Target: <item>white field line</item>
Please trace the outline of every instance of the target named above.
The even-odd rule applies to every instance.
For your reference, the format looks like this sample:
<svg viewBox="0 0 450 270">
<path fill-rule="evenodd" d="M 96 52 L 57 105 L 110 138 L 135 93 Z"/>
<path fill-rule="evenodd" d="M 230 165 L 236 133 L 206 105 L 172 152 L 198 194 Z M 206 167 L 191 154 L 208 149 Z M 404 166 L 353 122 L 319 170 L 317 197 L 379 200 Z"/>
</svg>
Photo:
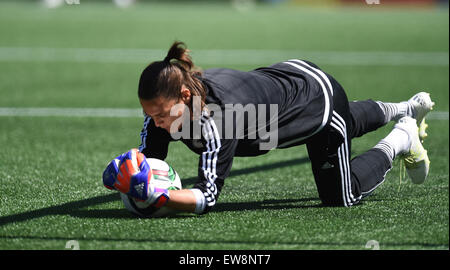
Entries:
<svg viewBox="0 0 450 270">
<path fill-rule="evenodd" d="M 217 50 L 193 50 L 191 54 L 195 63 L 199 65 L 252 65 L 276 63 L 295 58 L 309 60 L 318 64 L 334 65 L 387 66 L 449 66 L 449 52 L 409 52 L 379 51 L 310 51 L 288 50 L 256 50 L 234 49 L 219 49 Z M 35 47 L 0 47 L 0 62 L 68 62 L 91 63 L 135 63 L 144 64 L 165 58 L 167 51 L 160 49 L 90 48 L 57 48 Z"/>
<path fill-rule="evenodd" d="M 7 107 L 0 107 L 0 116 L 7 117 L 19 116 L 24 117 L 98 117 L 121 118 L 143 118 L 143 114 L 142 109 L 133 109 L 111 108 L 29 108 Z M 449 112 L 443 111 L 432 111 L 427 116 L 427 120 L 442 120 L 449 121 Z"/>
<path fill-rule="evenodd" d="M 124 118 L 130 118 L 143 117 L 142 109 L 130 109 L 108 108 L 26 108 L 4 107 L 0 107 L 0 116 L 12 116 L 35 117 L 101 117 Z"/>
</svg>

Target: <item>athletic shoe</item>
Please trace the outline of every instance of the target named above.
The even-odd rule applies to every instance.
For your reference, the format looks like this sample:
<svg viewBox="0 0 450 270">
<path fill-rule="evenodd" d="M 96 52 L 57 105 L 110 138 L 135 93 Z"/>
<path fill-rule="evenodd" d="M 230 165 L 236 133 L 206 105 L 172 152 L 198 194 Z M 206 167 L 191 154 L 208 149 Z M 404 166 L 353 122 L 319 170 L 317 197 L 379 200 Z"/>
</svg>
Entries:
<svg viewBox="0 0 450 270">
<path fill-rule="evenodd" d="M 413 110 L 412 117 L 415 118 L 419 127 L 419 136 L 422 142 L 427 136 L 426 129 L 429 126 L 425 122 L 425 116 L 432 110 L 435 103 L 431 99 L 429 93 L 424 92 L 420 92 L 415 95 L 408 100 L 408 102 L 411 106 Z"/>
<path fill-rule="evenodd" d="M 404 162 L 406 170 L 411 180 L 415 184 L 419 184 L 423 183 L 426 179 L 429 171 L 430 162 L 428 157 L 427 152 L 423 147 L 420 140 L 419 135 L 417 124 L 416 120 L 410 117 L 406 116 L 406 117 L 401 118 L 395 126 L 395 128 L 398 128 L 404 131 L 408 134 L 410 146 L 408 150 L 400 155 Z"/>
</svg>

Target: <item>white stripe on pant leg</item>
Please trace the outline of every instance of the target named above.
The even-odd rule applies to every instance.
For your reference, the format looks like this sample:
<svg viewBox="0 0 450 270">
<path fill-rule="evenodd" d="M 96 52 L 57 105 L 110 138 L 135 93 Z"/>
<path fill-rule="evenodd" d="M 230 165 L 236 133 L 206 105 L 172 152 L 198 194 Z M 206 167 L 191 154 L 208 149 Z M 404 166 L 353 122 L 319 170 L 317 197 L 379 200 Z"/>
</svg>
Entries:
<svg viewBox="0 0 450 270">
<path fill-rule="evenodd" d="M 345 138 L 345 135 L 342 131 L 340 127 L 333 122 L 333 118 L 332 117 L 332 122 L 330 122 L 330 124 L 335 130 L 339 131 L 343 138 L 344 136 Z"/>
<path fill-rule="evenodd" d="M 345 172 L 345 181 L 346 183 L 348 200 L 350 201 L 350 205 L 353 205 L 357 200 L 354 196 L 352 191 L 351 172 L 349 162 L 348 148 L 347 144 L 345 139 L 345 141 L 342 146 L 343 146 L 341 150 L 342 152 L 342 156 L 341 156 L 343 164 L 344 164 Z"/>
<path fill-rule="evenodd" d="M 339 118 L 343 125 L 343 131 L 345 135 L 344 136 L 345 140 L 344 141 L 346 153 L 347 157 L 345 161 L 346 162 L 349 173 L 348 172 L 350 189 L 351 197 L 353 198 L 354 202 L 358 202 L 362 197 L 361 195 L 359 196 L 355 199 L 353 195 L 353 193 L 351 189 L 351 167 L 349 162 L 350 160 L 350 156 L 347 138 L 347 133 L 345 121 L 342 118 L 337 112 L 333 111 L 333 113 L 339 121 Z"/>
<path fill-rule="evenodd" d="M 345 182 L 346 192 L 348 200 L 350 205 L 352 205 L 356 200 L 353 195 L 351 187 L 351 178 L 350 171 L 351 173 L 349 162 L 348 146 L 347 142 L 347 138 L 345 122 L 341 123 L 337 118 L 333 116 L 332 121 L 333 122 L 338 125 L 340 129 L 339 132 L 343 135 L 344 141 L 341 146 L 340 149 L 341 153 L 340 160 L 343 164 L 344 171 L 344 175 L 345 179 L 343 179 Z"/>
<path fill-rule="evenodd" d="M 351 187 L 351 167 L 349 162 L 350 160 L 350 154 L 348 144 L 347 135 L 346 124 L 345 122 L 338 113 L 334 111 L 334 112 L 338 118 L 340 118 L 344 126 L 343 130 L 345 135 L 344 138 L 344 142 L 346 154 L 347 159 L 346 157 L 345 161 L 348 169 L 348 177 L 349 177 L 348 181 L 350 189 L 351 198 L 353 199 L 353 202 L 357 202 L 361 199 L 362 195 L 358 196 L 355 200 Z"/>
<path fill-rule="evenodd" d="M 340 132 L 344 139 L 344 141 L 340 147 L 339 146 L 338 153 L 339 161 L 342 165 L 343 173 L 343 178 L 342 180 L 345 184 L 345 192 L 348 204 L 351 205 L 359 200 L 359 198 L 355 199 L 352 191 L 351 184 L 351 171 L 349 161 L 348 145 L 347 140 L 347 136 L 345 122 L 343 123 L 340 122 L 337 117 L 334 117 L 335 112 L 333 112 L 332 122 L 329 124 L 333 127 Z"/>
<path fill-rule="evenodd" d="M 343 161 L 345 165 L 345 167 L 347 171 L 345 175 L 347 176 L 346 182 L 348 186 L 348 191 L 350 195 L 350 199 L 352 200 L 352 204 L 356 202 L 357 200 L 354 196 L 352 190 L 351 171 L 350 163 L 349 162 L 350 158 L 350 154 L 348 149 L 348 145 L 346 129 L 345 127 L 345 134 L 344 141 L 343 146 L 344 144 L 343 153 Z"/>
<path fill-rule="evenodd" d="M 339 146 L 338 151 L 339 166 L 341 177 L 341 181 L 342 197 L 345 208 L 346 207 L 350 206 L 348 201 L 346 193 L 347 193 L 345 185 L 344 176 L 344 171 L 342 162 L 341 161 L 340 148 Z"/>
<path fill-rule="evenodd" d="M 351 206 L 355 200 L 351 191 L 351 182 L 349 178 L 349 173 L 348 162 L 348 156 L 346 155 L 345 148 L 345 143 L 342 143 L 340 147 L 338 149 L 338 154 L 339 162 L 341 165 L 342 170 L 342 174 L 341 172 L 342 177 L 341 181 L 343 181 L 345 190 L 346 199 L 348 206 Z M 345 136 L 344 139 L 345 141 Z"/>
<path fill-rule="evenodd" d="M 352 200 L 350 199 L 351 191 L 349 193 L 348 186 L 348 179 L 347 175 L 348 171 L 346 167 L 346 163 L 344 162 L 344 158 L 346 159 L 347 158 L 343 152 L 343 150 L 344 144 L 341 144 L 337 151 L 338 155 L 340 172 L 341 176 L 341 182 L 344 205 L 345 206 L 351 206 L 352 204 Z M 331 124 L 330 125 L 336 129 L 338 131 L 339 131 L 344 138 L 345 140 L 345 135 L 342 130 L 343 129 L 334 123 L 332 122 L 336 121 L 336 120 L 333 116 Z"/>
</svg>

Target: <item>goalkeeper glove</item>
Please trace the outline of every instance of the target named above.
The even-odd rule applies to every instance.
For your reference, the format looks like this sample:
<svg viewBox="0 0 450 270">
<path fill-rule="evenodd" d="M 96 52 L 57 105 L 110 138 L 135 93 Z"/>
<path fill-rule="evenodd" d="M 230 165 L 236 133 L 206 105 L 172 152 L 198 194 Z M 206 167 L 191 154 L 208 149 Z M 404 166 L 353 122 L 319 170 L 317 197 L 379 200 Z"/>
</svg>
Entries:
<svg viewBox="0 0 450 270">
<path fill-rule="evenodd" d="M 151 180 L 152 178 L 152 172 L 150 167 L 146 160 L 145 156 L 136 149 L 132 149 L 119 157 L 118 162 L 113 160 L 110 170 L 116 172 L 116 178 L 112 185 L 114 189 L 130 196 L 140 201 L 143 201 L 153 205 L 158 208 L 164 206 L 169 199 L 168 190 L 160 188 L 154 186 Z"/>
<path fill-rule="evenodd" d="M 105 187 L 111 190 L 117 190 L 114 186 L 114 184 L 117 180 L 117 175 L 119 171 L 119 164 L 124 155 L 125 154 L 122 154 L 111 161 L 106 168 L 103 173 L 103 183 Z"/>
</svg>

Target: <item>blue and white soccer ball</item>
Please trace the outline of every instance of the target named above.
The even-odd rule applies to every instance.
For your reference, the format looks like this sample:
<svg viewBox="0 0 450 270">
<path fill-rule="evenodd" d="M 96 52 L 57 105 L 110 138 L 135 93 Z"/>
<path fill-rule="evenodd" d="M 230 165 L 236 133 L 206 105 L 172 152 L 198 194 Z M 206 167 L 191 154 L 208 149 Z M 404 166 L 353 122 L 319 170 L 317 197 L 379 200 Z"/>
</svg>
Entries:
<svg viewBox="0 0 450 270">
<path fill-rule="evenodd" d="M 182 189 L 182 186 L 180 178 L 177 172 L 167 163 L 165 161 L 153 158 L 147 158 L 146 160 L 150 167 L 152 171 L 151 182 L 157 187 L 166 189 L 171 190 L 178 190 Z M 142 217 L 161 217 L 176 213 L 176 211 L 167 207 L 157 208 L 149 204 L 135 199 L 125 194 L 119 193 L 126 209 L 135 214 Z"/>
</svg>

